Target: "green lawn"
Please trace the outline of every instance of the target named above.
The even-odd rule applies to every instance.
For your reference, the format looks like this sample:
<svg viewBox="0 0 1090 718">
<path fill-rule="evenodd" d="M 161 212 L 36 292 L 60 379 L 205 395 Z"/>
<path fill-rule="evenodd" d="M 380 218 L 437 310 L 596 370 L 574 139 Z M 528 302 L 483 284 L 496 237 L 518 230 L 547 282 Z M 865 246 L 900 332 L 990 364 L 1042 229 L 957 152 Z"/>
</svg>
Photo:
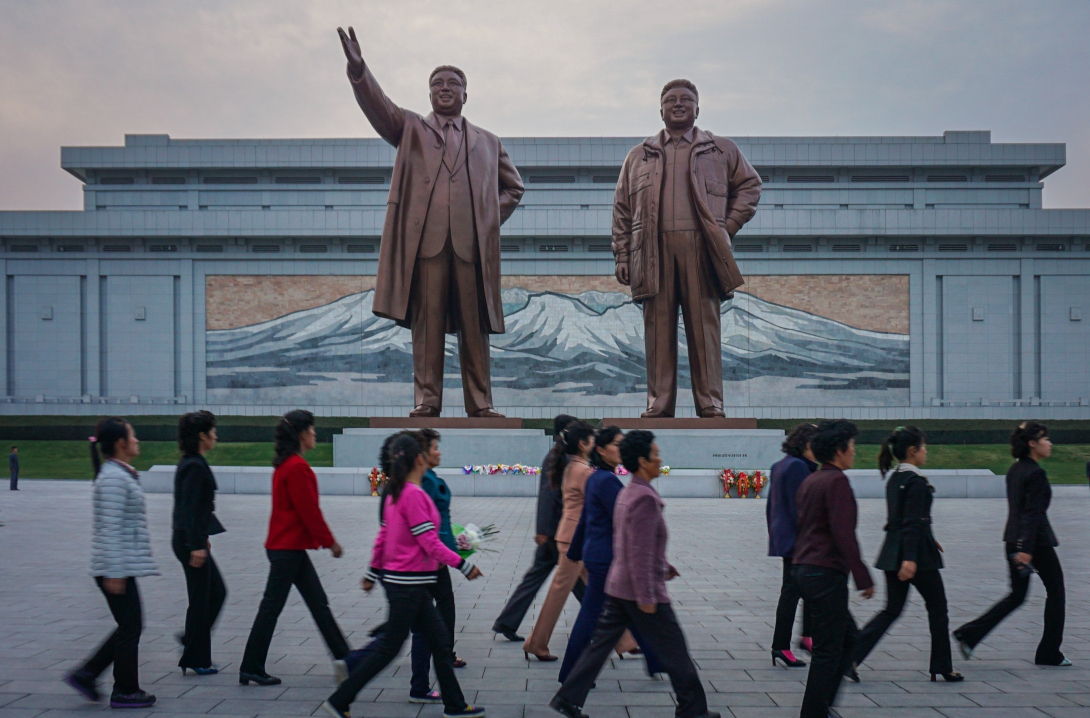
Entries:
<svg viewBox="0 0 1090 718">
<path fill-rule="evenodd" d="M 75 441 L 20 441 L 21 478 L 65 478 L 90 479 L 92 474 L 88 443 Z M 1004 474 L 1012 462 L 1007 444 L 988 445 L 929 445 L 929 468 L 976 468 L 989 469 L 998 474 Z M 1090 445 L 1061 445 L 1054 448 L 1053 457 L 1043 464 L 1053 483 L 1081 483 L 1086 481 L 1085 467 L 1090 458 Z M 228 443 L 224 442 L 206 456 L 212 465 L 271 466 L 272 443 Z M 141 442 L 141 454 L 135 463 L 137 469 L 146 469 L 155 464 L 175 464 L 178 459 L 178 450 L 173 442 Z M 879 447 L 875 445 L 860 445 L 857 450 L 856 468 L 876 468 Z M 332 466 L 332 443 L 321 443 L 306 456 L 313 466 Z"/>
<path fill-rule="evenodd" d="M 65 478 L 88 479 L 93 478 L 93 473 L 88 442 L 70 441 L 19 441 L 20 478 Z M 217 465 L 270 466 L 273 453 L 272 443 L 222 443 L 206 455 L 210 463 Z M 176 464 L 180 455 L 174 442 L 142 441 L 141 454 L 133 464 L 140 471 L 157 464 Z M 313 466 L 332 466 L 332 444 L 322 443 L 306 455 Z"/>
</svg>

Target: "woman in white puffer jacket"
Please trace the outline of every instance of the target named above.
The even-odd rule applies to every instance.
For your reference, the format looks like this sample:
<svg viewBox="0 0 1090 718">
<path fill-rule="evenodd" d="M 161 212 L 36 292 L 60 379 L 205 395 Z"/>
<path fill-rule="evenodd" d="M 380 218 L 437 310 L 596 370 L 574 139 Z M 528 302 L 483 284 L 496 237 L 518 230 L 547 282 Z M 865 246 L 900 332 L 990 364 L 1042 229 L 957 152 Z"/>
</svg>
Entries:
<svg viewBox="0 0 1090 718">
<path fill-rule="evenodd" d="M 139 442 L 131 425 L 119 417 L 108 417 L 98 423 L 91 450 L 96 476 L 93 486 L 93 524 L 91 573 L 105 597 L 118 627 L 82 667 L 66 677 L 65 682 L 92 701 L 100 700 L 95 680 L 112 662 L 114 682 L 110 703 L 112 708 L 145 708 L 155 704 L 155 697 L 140 689 L 138 675 L 138 648 L 142 625 L 142 606 L 135 578 L 159 574 L 151 552 L 144 493 L 136 471 L 129 463 L 139 454 Z"/>
</svg>

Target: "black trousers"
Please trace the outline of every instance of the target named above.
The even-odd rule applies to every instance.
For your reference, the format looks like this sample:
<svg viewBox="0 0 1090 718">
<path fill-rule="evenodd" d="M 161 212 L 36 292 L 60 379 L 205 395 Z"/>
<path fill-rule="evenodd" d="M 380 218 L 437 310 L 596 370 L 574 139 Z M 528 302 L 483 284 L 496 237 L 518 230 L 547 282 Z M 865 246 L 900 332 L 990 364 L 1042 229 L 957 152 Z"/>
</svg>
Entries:
<svg viewBox="0 0 1090 718">
<path fill-rule="evenodd" d="M 331 612 L 327 598 L 318 576 L 306 551 L 300 550 L 277 551 L 266 550 L 271 566 L 264 594 L 249 635 L 239 672 L 264 674 L 267 655 L 278 618 L 284 607 L 292 585 L 297 588 L 316 623 L 334 659 L 343 659 L 349 652 L 348 645 Z"/>
<path fill-rule="evenodd" d="M 791 557 L 784 557 L 781 591 L 776 611 L 776 619 L 771 650 L 790 650 L 790 642 L 798 603 L 801 597 L 792 570 L 793 565 Z M 811 618 L 808 605 L 804 601 L 803 606 L 802 637 L 811 637 Z"/>
<path fill-rule="evenodd" d="M 924 600 L 928 616 L 931 644 L 929 672 L 933 674 L 945 674 L 953 671 L 946 596 L 940 570 L 918 571 L 910 581 L 902 581 L 897 578 L 897 572 L 886 571 L 887 599 L 886 607 L 867 623 L 860 632 L 853 660 L 857 665 L 862 664 L 889 627 L 900 615 L 906 602 L 910 586 L 915 586 Z"/>
<path fill-rule="evenodd" d="M 527 613 L 541 587 L 548 579 L 552 571 L 556 568 L 559 558 L 559 552 L 554 538 L 549 538 L 546 542 L 538 546 L 535 555 L 534 563 L 524 576 L 521 583 L 512 594 L 492 628 L 493 632 L 501 632 L 505 630 L 516 631 Z M 581 577 L 571 592 L 581 604 L 585 591 L 585 585 Z"/>
<path fill-rule="evenodd" d="M 210 551 L 201 568 L 195 568 L 189 564 L 190 552 L 182 532 L 174 532 L 172 538 L 172 548 L 177 559 L 181 562 L 186 580 L 189 604 L 187 609 L 183 642 L 184 650 L 178 666 L 188 668 L 202 668 L 211 666 L 211 630 L 219 616 L 227 594 L 225 584 Z"/>
<path fill-rule="evenodd" d="M 859 631 L 850 613 L 847 575 L 832 569 L 809 565 L 794 565 L 794 575 L 803 600 L 809 604 L 811 612 L 813 649 L 801 710 L 800 718 L 828 718 L 830 707 L 834 704 L 844 673 L 851 664 Z"/>
<path fill-rule="evenodd" d="M 592 638 L 556 695 L 578 706 L 583 706 L 592 686 L 605 662 L 626 629 L 631 628 L 640 634 L 665 668 L 677 698 L 676 717 L 681 718 L 694 718 L 708 712 L 706 696 L 695 665 L 688 652 L 684 634 L 669 603 L 659 603 L 654 614 L 643 613 L 634 602 L 609 596 Z"/>
<path fill-rule="evenodd" d="M 409 586 L 390 583 L 384 583 L 389 605 L 389 616 L 384 630 L 373 649 L 352 670 L 348 677 L 328 699 L 333 706 L 346 712 L 361 689 L 397 656 L 412 629 L 423 635 L 434 661 L 438 681 L 445 706 L 449 710 L 464 710 L 467 704 L 453 669 L 453 652 L 447 629 L 434 606 L 431 592 L 426 585 Z"/>
<path fill-rule="evenodd" d="M 1045 587 L 1047 595 L 1044 610 L 1044 632 L 1036 652 L 1035 663 L 1055 666 L 1065 658 L 1060 649 L 1063 639 L 1066 605 L 1063 571 L 1054 548 L 1038 544 L 1032 549 L 1033 563 Z M 1029 588 L 1030 576 L 1021 577 L 1008 560 L 1011 586 L 1011 593 L 996 604 L 981 617 L 955 630 L 953 635 L 974 647 L 978 644 L 1001 622 L 1024 602 Z M 1006 543 L 1004 559 L 1018 550 L 1014 543 Z"/>
<path fill-rule="evenodd" d="M 124 594 L 117 595 L 109 593 L 104 589 L 102 577 L 96 577 L 95 581 L 106 598 L 110 610 L 118 626 L 105 641 L 80 669 L 96 677 L 102 674 L 109 665 L 113 664 L 114 694 L 131 694 L 140 691 L 138 676 L 138 649 L 142 626 L 142 605 L 135 578 L 126 578 L 126 589 Z"/>
<path fill-rule="evenodd" d="M 18 490 L 18 470 L 11 472 L 10 479 L 10 490 Z"/>
<path fill-rule="evenodd" d="M 455 605 L 452 583 L 449 568 L 445 566 L 440 566 L 436 583 L 427 586 L 444 627 L 453 654 L 454 637 Z M 428 647 L 426 636 L 421 631 L 414 629 L 412 633 L 411 652 L 411 662 L 412 672 L 410 686 L 411 695 L 424 695 L 430 690 L 430 667 L 432 655 Z"/>
</svg>

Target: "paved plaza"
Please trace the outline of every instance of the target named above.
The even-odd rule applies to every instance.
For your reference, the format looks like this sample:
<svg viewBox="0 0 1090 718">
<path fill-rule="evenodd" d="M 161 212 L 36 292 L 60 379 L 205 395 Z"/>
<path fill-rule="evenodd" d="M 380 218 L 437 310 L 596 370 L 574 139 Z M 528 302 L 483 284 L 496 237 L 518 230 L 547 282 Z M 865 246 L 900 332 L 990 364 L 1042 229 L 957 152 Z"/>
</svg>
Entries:
<svg viewBox="0 0 1090 718">
<path fill-rule="evenodd" d="M 1041 633 L 1043 589 L 1035 578 L 1026 605 L 990 636 L 968 663 L 955 654 L 955 667 L 968 677 L 961 684 L 930 683 L 926 672 L 929 641 L 921 599 L 913 592 L 906 612 L 860 670 L 862 683 L 845 685 L 838 709 L 844 717 L 1053 718 L 1090 717 L 1090 585 L 1090 550 L 1086 538 L 1090 493 L 1083 487 L 1058 487 L 1050 515 L 1059 538 L 1068 595 L 1064 652 L 1076 665 L 1066 669 L 1033 666 L 1034 647 Z M 238 662 L 264 586 L 267 564 L 262 547 L 269 509 L 269 496 L 219 496 L 217 512 L 229 533 L 213 538 L 213 552 L 226 579 L 230 596 L 213 637 L 214 659 L 224 671 L 216 677 L 181 676 L 173 634 L 182 628 L 186 602 L 182 571 L 169 548 L 171 495 L 150 495 L 149 510 L 154 550 L 162 575 L 140 580 L 146 618 L 141 651 L 141 686 L 159 697 L 155 709 L 133 715 L 310 716 L 333 689 L 329 659 L 314 624 L 294 592 L 280 620 L 267 670 L 285 681 L 270 688 L 237 686 Z M 78 716 L 105 709 L 85 702 L 59 680 L 93 649 L 113 626 L 103 599 L 88 575 L 91 507 L 88 482 L 23 481 L 18 492 L 0 491 L 0 718 Z M 713 709 L 738 718 L 797 717 L 807 669 L 771 668 L 769 648 L 781 569 L 779 559 L 768 559 L 763 500 L 668 499 L 669 558 L 682 573 L 669 587 Z M 503 531 L 478 561 L 486 576 L 472 584 L 454 575 L 458 612 L 457 651 L 470 665 L 456 672 L 469 700 L 486 707 L 493 718 L 556 716 L 546 706 L 556 687 L 557 663 L 525 662 L 520 645 L 492 636 L 490 625 L 533 558 L 534 500 L 455 497 L 451 511 L 457 522 L 494 523 Z M 1008 589 L 1000 536 L 1006 513 L 1005 500 L 949 499 L 934 504 L 935 533 L 947 550 L 946 584 L 953 627 L 981 613 Z M 377 498 L 327 497 L 322 500 L 327 519 L 346 551 L 341 561 L 319 551 L 314 560 L 341 626 L 354 648 L 365 643 L 367 630 L 383 621 L 387 606 L 380 590 L 368 597 L 358 588 L 377 526 Z M 668 718 L 675 709 L 669 683 L 646 678 L 640 661 L 612 659 L 599 678 L 585 710 L 594 718 Z M 441 707 L 407 704 L 409 669 L 406 654 L 362 692 L 351 712 L 369 718 L 440 718 Z M 859 536 L 868 562 L 875 557 L 885 516 L 884 501 L 862 500 Z M 549 646 L 561 656 L 579 605 L 571 598 Z M 875 600 L 852 599 L 852 611 L 861 625 L 883 606 L 882 580 Z M 544 591 L 519 632 L 527 634 Z"/>
</svg>

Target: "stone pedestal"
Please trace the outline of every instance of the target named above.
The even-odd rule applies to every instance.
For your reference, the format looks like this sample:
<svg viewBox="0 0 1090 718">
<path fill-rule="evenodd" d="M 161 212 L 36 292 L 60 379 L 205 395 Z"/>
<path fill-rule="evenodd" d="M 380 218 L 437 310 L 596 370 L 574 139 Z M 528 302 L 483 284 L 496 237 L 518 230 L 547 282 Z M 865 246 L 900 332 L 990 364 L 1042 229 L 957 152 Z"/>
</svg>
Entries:
<svg viewBox="0 0 1090 718">
<path fill-rule="evenodd" d="M 679 429 L 652 429 L 664 464 L 673 467 L 688 469 L 715 469 L 730 468 L 747 470 L 760 469 L 765 472 L 783 456 L 781 448 L 784 438 L 783 430 L 759 429 L 740 429 L 736 430 L 720 429 Z"/>
<path fill-rule="evenodd" d="M 458 467 L 483 464 L 519 464 L 539 466 L 552 444 L 552 440 L 543 430 L 514 428 L 446 428 L 427 423 L 441 433 L 442 467 Z M 403 425 L 387 428 L 345 429 L 343 433 L 333 437 L 334 467 L 378 467 L 380 450 L 385 438 L 401 428 L 414 429 L 421 427 L 409 424 L 410 420 L 402 420 Z"/>
</svg>

